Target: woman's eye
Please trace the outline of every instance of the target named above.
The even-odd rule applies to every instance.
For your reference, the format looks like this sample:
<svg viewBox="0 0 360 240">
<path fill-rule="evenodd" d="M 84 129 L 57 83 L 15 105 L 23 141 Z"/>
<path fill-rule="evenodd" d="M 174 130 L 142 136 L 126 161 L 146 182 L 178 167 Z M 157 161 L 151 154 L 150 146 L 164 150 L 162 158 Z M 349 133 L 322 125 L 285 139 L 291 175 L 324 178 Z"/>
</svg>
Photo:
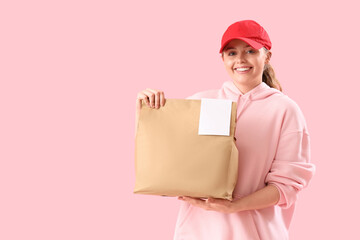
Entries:
<svg viewBox="0 0 360 240">
<path fill-rule="evenodd" d="M 230 53 L 227 55 L 232 56 L 237 53 L 235 52 L 229 52 Z"/>
<path fill-rule="evenodd" d="M 248 50 L 247 52 L 251 53 L 255 53 L 255 51 L 253 50 Z"/>
</svg>

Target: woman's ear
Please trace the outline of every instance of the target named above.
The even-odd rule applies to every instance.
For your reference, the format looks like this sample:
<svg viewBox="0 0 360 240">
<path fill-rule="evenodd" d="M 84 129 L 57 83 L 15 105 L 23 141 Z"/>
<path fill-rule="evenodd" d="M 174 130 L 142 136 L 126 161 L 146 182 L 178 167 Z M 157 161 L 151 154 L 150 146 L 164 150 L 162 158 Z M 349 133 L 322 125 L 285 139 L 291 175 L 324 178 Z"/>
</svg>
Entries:
<svg viewBox="0 0 360 240">
<path fill-rule="evenodd" d="M 267 54 L 266 58 L 265 63 L 268 64 L 271 58 L 272 54 L 272 52 L 268 51 Z"/>
</svg>

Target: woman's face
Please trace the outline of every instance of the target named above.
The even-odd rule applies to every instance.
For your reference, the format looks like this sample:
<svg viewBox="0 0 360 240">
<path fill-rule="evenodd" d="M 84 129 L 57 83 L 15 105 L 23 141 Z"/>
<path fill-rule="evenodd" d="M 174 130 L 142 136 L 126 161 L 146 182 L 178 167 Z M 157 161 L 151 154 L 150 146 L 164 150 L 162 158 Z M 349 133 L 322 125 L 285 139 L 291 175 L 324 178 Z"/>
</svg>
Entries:
<svg viewBox="0 0 360 240">
<path fill-rule="evenodd" d="M 265 62 L 267 64 L 271 56 L 271 52 L 266 53 L 264 49 L 262 48 L 258 50 L 254 49 L 245 42 L 241 40 L 235 39 L 227 44 L 223 51 L 222 60 L 223 58 L 224 65 L 228 73 L 233 80 L 237 87 L 244 93 L 250 90 L 262 82 L 262 76 Z"/>
</svg>

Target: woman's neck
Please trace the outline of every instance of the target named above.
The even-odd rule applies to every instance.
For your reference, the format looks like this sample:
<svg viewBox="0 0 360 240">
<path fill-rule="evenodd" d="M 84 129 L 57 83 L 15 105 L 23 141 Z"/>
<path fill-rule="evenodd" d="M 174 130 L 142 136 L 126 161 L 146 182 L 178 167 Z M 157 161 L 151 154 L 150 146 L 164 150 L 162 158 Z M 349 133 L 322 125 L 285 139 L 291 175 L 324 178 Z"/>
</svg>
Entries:
<svg viewBox="0 0 360 240">
<path fill-rule="evenodd" d="M 242 84 L 238 82 L 234 81 L 233 81 L 235 85 L 239 90 L 242 94 L 245 94 L 260 84 L 261 84 L 262 81 L 255 81 L 250 83 Z"/>
</svg>

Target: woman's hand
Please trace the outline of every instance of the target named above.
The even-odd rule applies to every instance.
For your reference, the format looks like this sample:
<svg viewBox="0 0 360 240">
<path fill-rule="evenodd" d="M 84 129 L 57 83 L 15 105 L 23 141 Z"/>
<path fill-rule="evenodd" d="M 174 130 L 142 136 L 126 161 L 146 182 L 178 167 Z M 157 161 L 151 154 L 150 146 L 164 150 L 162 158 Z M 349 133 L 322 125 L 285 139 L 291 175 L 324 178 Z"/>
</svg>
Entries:
<svg viewBox="0 0 360 240">
<path fill-rule="evenodd" d="M 204 208 L 202 209 L 216 211 L 224 213 L 232 213 L 237 212 L 237 209 L 235 203 L 231 201 L 223 199 L 211 198 L 205 199 L 180 196 L 182 197 L 178 197 L 179 200 L 182 200 L 187 202 L 197 207 Z"/>
<path fill-rule="evenodd" d="M 185 201 L 195 206 L 203 208 L 203 209 L 217 211 L 225 213 L 232 213 L 242 211 L 260 209 L 266 208 L 277 204 L 280 199 L 280 192 L 277 187 L 273 184 L 268 184 L 268 185 L 244 197 L 231 201 L 223 199 L 217 199 L 211 198 L 204 200 L 199 198 L 187 197 L 178 197 L 179 200 Z"/>
<path fill-rule="evenodd" d="M 137 109 L 141 110 L 141 101 L 144 100 L 147 105 L 152 108 L 157 108 L 157 110 L 160 106 L 164 106 L 166 101 L 164 94 L 164 92 L 160 90 L 156 90 L 148 88 L 147 89 L 142 91 L 138 93 L 137 98 Z"/>
<path fill-rule="evenodd" d="M 135 131 L 135 136 L 136 136 L 139 114 L 141 107 L 141 102 L 143 101 L 151 108 L 155 108 L 157 109 L 165 105 L 166 100 L 163 91 L 147 88 L 137 94 L 136 107 L 136 112 Z"/>
</svg>

